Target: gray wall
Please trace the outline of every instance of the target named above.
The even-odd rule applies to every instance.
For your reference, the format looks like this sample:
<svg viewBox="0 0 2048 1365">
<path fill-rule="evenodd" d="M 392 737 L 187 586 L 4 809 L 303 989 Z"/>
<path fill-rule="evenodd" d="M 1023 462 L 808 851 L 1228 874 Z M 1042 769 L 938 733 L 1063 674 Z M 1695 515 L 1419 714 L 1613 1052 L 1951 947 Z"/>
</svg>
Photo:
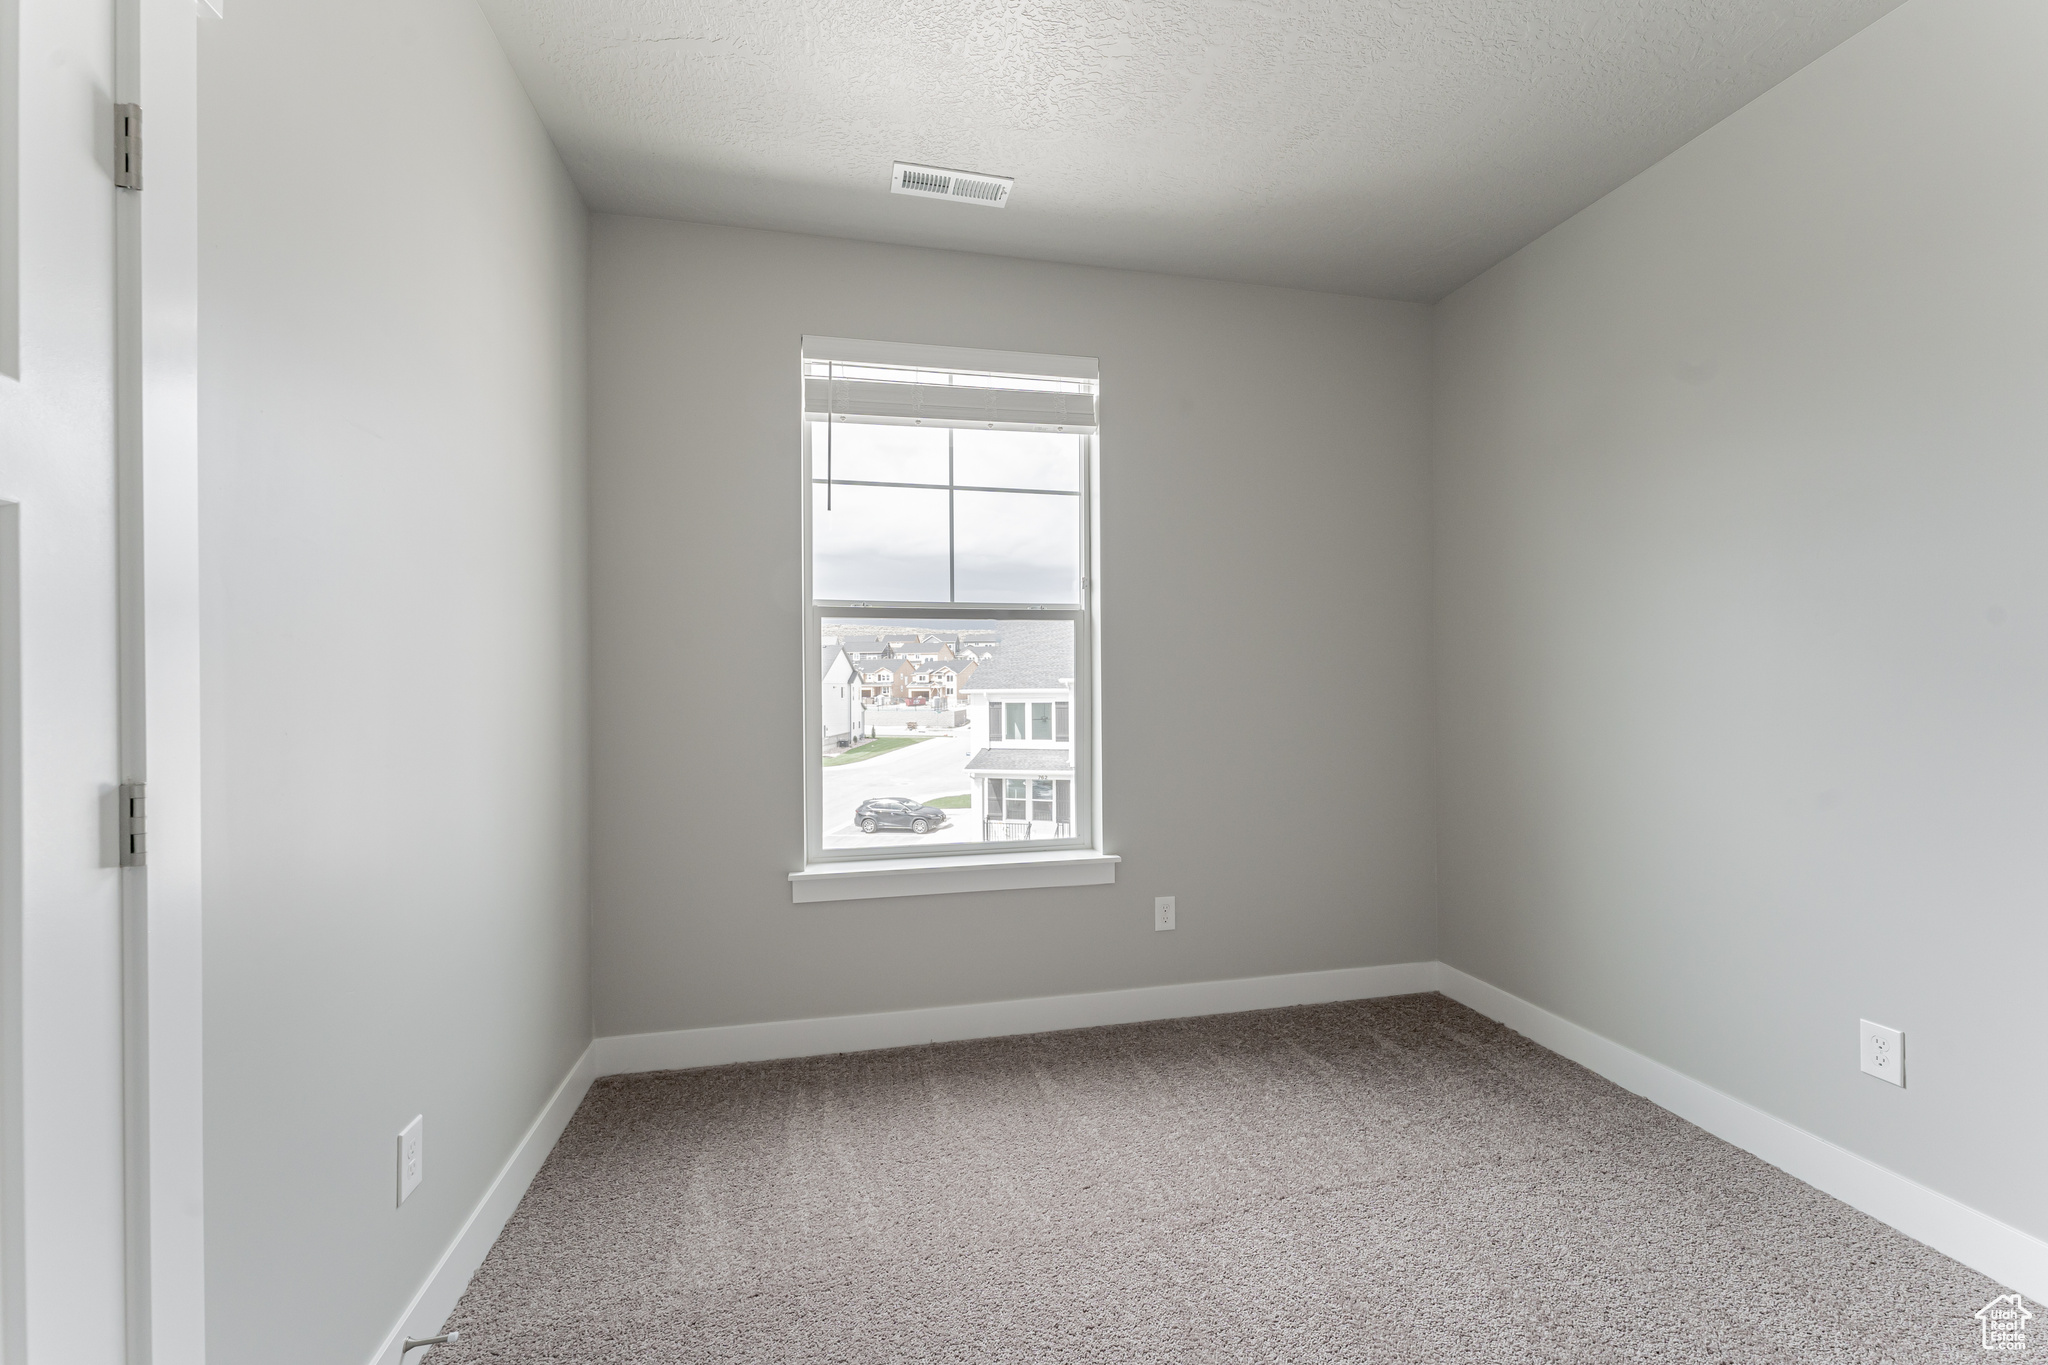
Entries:
<svg viewBox="0 0 2048 1365">
<path fill-rule="evenodd" d="M 1425 608 L 1428 312 L 1416 305 L 646 219 L 597 216 L 592 227 L 593 975 L 599 1034 L 620 1034 L 1412 960 L 1434 957 Z M 1098 356 L 1103 367 L 1101 496 L 1107 847 L 1125 858 L 1116 887 L 791 906 L 787 875 L 802 863 L 796 688 L 816 670 L 798 635 L 796 362 L 803 333 Z M 1247 662 L 1241 639 L 1276 645 L 1295 673 L 1284 685 L 1301 710 L 1345 721 L 1244 724 L 1215 700 L 1239 686 L 1204 677 Z M 699 723 L 705 662 L 747 669 L 745 723 Z M 1151 930 L 1151 896 L 1178 895 L 1178 930 Z"/>
<path fill-rule="evenodd" d="M 1915 0 L 1440 305 L 1435 412 L 1444 951 L 1449 962 L 2036 1235 L 2048 1235 L 2048 1184 L 2013 1174 L 2037 1168 L 2048 1103 L 2024 1075 L 2048 1021 L 2040 968 L 2048 947 L 2048 596 L 2048 82 L 2048 10 L 2032 0 Z M 1897 1090 L 1856 1071 L 1859 1016 L 1906 1030 L 1909 1089 Z"/>
<path fill-rule="evenodd" d="M 347 4 L 229 5 L 229 21 L 202 21 L 202 375 L 209 1359 L 216 1365 L 363 1365 L 590 1037 L 583 882 L 582 207 L 487 26 L 470 0 L 358 0 Z M 424 1111 L 427 1180 L 402 1209 L 394 1207 L 396 1132 Z"/>
</svg>

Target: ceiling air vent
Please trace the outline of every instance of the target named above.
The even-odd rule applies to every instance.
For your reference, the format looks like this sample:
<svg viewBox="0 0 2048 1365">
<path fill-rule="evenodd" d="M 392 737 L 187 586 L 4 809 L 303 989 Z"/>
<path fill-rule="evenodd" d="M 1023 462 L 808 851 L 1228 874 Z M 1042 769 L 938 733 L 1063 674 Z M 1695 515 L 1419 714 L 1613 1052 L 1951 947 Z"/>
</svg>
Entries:
<svg viewBox="0 0 2048 1365">
<path fill-rule="evenodd" d="M 999 208 L 1005 206 L 1014 183 L 1012 178 L 986 175 L 898 162 L 893 167 L 891 192 L 921 197 L 948 199 Z"/>
</svg>

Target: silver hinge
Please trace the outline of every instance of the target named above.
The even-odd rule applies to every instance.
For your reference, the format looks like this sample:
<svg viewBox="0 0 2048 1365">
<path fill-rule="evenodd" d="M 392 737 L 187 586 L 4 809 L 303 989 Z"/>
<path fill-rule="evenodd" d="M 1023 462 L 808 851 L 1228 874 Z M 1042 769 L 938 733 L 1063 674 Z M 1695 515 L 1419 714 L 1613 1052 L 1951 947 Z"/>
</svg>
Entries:
<svg viewBox="0 0 2048 1365">
<path fill-rule="evenodd" d="M 143 186 L 142 116 L 139 104 L 120 104 L 115 106 L 115 184 L 120 188 L 140 191 Z"/>
<path fill-rule="evenodd" d="M 123 783 L 119 790 L 120 865 L 140 867 L 147 864 L 145 783 Z"/>
</svg>

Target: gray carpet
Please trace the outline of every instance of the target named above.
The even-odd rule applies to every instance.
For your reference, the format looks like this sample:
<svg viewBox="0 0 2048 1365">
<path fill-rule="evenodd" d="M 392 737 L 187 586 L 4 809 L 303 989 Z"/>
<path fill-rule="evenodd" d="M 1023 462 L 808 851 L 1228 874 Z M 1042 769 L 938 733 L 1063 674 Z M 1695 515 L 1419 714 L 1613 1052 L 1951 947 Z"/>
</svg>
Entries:
<svg viewBox="0 0 2048 1365">
<path fill-rule="evenodd" d="M 888 1362 L 1779 1362 L 1906 1365 L 1985 1359 L 1971 1314 L 1999 1292 L 1995 1284 L 1443 997 L 1418 996 L 603 1080 L 596 1084 L 452 1317 L 466 1341 L 431 1354 L 432 1365 Z"/>
</svg>

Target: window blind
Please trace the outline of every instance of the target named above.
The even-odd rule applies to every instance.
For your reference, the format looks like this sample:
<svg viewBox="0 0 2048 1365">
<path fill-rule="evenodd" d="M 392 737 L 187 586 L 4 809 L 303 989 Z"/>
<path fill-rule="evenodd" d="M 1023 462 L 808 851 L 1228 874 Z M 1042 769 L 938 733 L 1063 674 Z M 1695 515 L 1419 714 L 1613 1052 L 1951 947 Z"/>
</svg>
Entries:
<svg viewBox="0 0 2048 1365">
<path fill-rule="evenodd" d="M 807 419 L 879 424 L 1090 433 L 1097 428 L 1097 362 L 1087 358 L 806 336 L 803 340 L 803 406 Z"/>
<path fill-rule="evenodd" d="M 1095 395 L 1091 392 L 993 387 L 962 382 L 933 383 L 914 378 L 892 379 L 806 375 L 804 383 L 805 416 L 809 419 L 943 427 L 1092 433 L 1096 428 Z"/>
</svg>

